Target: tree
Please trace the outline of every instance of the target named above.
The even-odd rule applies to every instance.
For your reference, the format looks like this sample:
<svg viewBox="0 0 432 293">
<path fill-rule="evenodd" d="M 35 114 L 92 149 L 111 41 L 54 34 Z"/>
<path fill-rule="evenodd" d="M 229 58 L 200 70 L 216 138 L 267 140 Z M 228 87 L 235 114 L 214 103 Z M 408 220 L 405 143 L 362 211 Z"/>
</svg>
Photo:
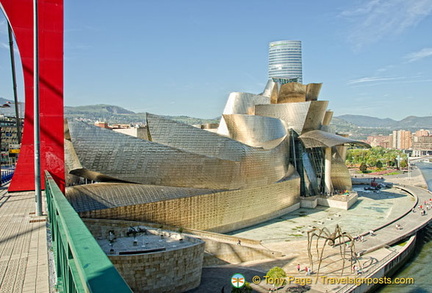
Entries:
<svg viewBox="0 0 432 293">
<path fill-rule="evenodd" d="M 285 278 L 287 276 L 285 272 L 282 268 L 278 267 L 273 267 L 267 272 L 267 276 L 270 278 Z"/>
<path fill-rule="evenodd" d="M 375 164 L 379 164 L 378 161 L 380 161 L 383 165 L 381 168 L 385 165 L 388 167 L 398 166 L 398 156 L 401 161 L 406 159 L 407 155 L 402 152 L 403 151 L 392 149 L 388 149 L 380 147 L 374 147 L 370 149 L 361 149 L 357 148 L 349 149 L 347 153 L 346 160 L 346 165 L 355 164 L 360 164 L 364 162 L 370 166 L 374 166 L 379 167 Z"/>
<path fill-rule="evenodd" d="M 407 160 L 404 159 L 400 161 L 400 167 L 402 168 L 406 168 L 408 165 Z"/>
<path fill-rule="evenodd" d="M 372 156 L 369 156 L 367 160 L 367 164 L 372 167 L 375 166 L 378 160 L 377 159 L 375 156 L 371 155 Z"/>
<path fill-rule="evenodd" d="M 377 161 L 375 166 L 379 169 L 382 169 L 383 167 L 383 163 L 379 160 Z"/>
<path fill-rule="evenodd" d="M 274 280 L 278 280 L 285 279 L 287 276 L 285 272 L 282 268 L 278 267 L 273 267 L 267 272 L 266 276 L 268 276 L 268 278 L 272 278 Z M 273 287 L 274 287 L 279 284 L 273 283 Z M 283 282 L 282 282 L 278 285 L 282 285 L 285 283 Z"/>
<path fill-rule="evenodd" d="M 364 173 L 367 171 L 367 165 L 365 163 L 361 163 L 360 167 L 359 168 L 360 171 Z"/>
</svg>

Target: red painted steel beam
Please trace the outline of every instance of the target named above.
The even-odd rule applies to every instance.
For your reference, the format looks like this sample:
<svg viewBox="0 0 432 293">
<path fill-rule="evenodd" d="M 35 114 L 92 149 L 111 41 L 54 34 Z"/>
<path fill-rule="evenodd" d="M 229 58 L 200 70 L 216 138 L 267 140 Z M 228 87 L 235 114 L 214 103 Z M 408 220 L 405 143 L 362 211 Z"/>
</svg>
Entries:
<svg viewBox="0 0 432 293">
<path fill-rule="evenodd" d="M 63 0 L 38 0 L 39 32 L 39 57 L 40 95 L 40 152 L 41 169 L 49 171 L 63 192 L 65 184 L 64 149 L 63 84 L 63 46 L 64 27 Z M 12 28 L 21 59 L 24 78 L 25 108 L 24 124 L 21 150 L 14 175 L 8 191 L 10 192 L 34 190 L 34 167 L 33 94 L 33 0 L 0 0 L 0 4 Z M 44 189 L 44 172 L 41 172 L 41 185 Z"/>
</svg>

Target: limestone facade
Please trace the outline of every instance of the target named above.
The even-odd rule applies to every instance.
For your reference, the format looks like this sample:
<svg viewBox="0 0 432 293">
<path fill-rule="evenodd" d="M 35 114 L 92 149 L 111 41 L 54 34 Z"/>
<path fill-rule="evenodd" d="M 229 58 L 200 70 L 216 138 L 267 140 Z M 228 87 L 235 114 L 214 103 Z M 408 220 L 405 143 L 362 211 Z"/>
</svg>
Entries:
<svg viewBox="0 0 432 293">
<path fill-rule="evenodd" d="M 121 255 L 107 255 L 113 264 L 134 292 L 145 293 L 151 293 L 155 292 L 168 293 L 183 292 L 199 286 L 201 279 L 204 251 L 204 241 L 199 239 L 182 235 L 183 242 L 188 242 L 188 246 L 182 246 L 177 249 L 169 249 L 163 251 L 139 254 Z M 98 239 L 104 238 L 110 230 L 114 232 L 117 237 L 127 236 L 124 234 L 131 223 L 117 221 L 95 220 L 85 222 L 87 226 L 94 236 Z M 165 238 L 170 237 L 175 237 L 180 233 L 158 230 Z"/>
</svg>

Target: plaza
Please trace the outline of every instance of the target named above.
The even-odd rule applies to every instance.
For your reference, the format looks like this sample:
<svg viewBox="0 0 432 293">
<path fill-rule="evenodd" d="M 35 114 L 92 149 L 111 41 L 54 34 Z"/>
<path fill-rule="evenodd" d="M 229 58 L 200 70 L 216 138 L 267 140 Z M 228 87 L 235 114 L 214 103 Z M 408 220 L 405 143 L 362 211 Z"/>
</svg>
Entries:
<svg viewBox="0 0 432 293">
<path fill-rule="evenodd" d="M 353 236 L 359 235 L 370 230 L 374 227 L 378 227 L 392 221 L 405 212 L 407 206 L 412 206 L 415 200 L 404 192 L 395 188 L 387 189 L 378 192 L 365 191 L 363 186 L 354 186 L 354 189 L 359 193 L 358 201 L 348 210 L 319 206 L 313 209 L 301 208 L 288 214 L 252 227 L 230 233 L 230 235 L 258 240 L 262 241 L 263 245 L 267 245 L 271 247 L 273 243 L 282 242 L 287 242 L 307 240 L 307 231 L 309 231 L 314 227 L 322 228 L 325 227 L 330 231 L 334 231 L 337 224 L 346 232 Z"/>
<path fill-rule="evenodd" d="M 431 197 L 431 193 L 423 188 L 425 183 L 420 173 L 416 169 L 412 176 L 395 177 L 389 176 L 385 178 L 386 182 L 394 182 L 396 187 L 378 192 L 364 191 L 364 186 L 353 186 L 359 193 L 359 200 L 351 209 L 347 210 L 319 207 L 315 209 L 306 209 L 302 208 L 286 215 L 259 225 L 231 233 L 232 236 L 251 238 L 260 242 L 262 247 L 272 250 L 282 252 L 282 256 L 272 259 L 252 261 L 239 264 L 229 264 L 217 267 L 211 266 L 203 268 L 202 282 L 200 287 L 189 292 L 220 292 L 220 288 L 229 283 L 230 273 L 242 273 L 250 283 L 255 292 L 268 292 L 271 284 L 266 283 L 264 277 L 267 271 L 275 266 L 282 267 L 289 277 L 312 281 L 309 292 L 351 292 L 356 286 L 350 286 L 346 284 L 330 284 L 324 282 L 324 276 L 337 279 L 350 278 L 365 278 L 373 276 L 382 270 L 388 264 L 395 260 L 402 261 L 396 256 L 409 255 L 406 251 L 415 240 L 412 235 L 431 220 L 432 214 L 429 210 L 426 216 L 421 216 L 419 212 L 413 213 L 412 208 L 418 209 L 418 205 Z M 308 244 L 307 235 L 307 230 L 314 226 L 328 227 L 331 233 L 336 224 L 353 236 L 363 235 L 363 241 L 355 241 L 355 250 L 361 254 L 356 265 L 362 269 L 361 276 L 352 270 L 351 264 L 348 260 L 343 263 L 338 245 L 334 248 L 327 246 L 324 251 L 323 261 L 318 275 L 316 270 L 317 262 L 311 275 L 306 275 L 304 268 L 311 266 L 307 249 Z M 254 276 L 259 276 L 261 280 L 260 284 L 255 284 L 251 281 Z M 284 288 L 295 287 L 299 285 L 293 282 Z M 395 262 L 392 266 L 398 267 L 402 262 Z M 300 272 L 296 269 L 299 263 L 301 268 Z M 370 235 L 370 230 L 374 230 L 374 236 Z M 396 228 L 398 224 L 402 226 L 400 230 Z M 414 185 L 404 185 L 409 182 Z M 365 177 L 365 181 L 372 180 Z M 413 196 L 405 191 L 411 192 Z"/>
</svg>

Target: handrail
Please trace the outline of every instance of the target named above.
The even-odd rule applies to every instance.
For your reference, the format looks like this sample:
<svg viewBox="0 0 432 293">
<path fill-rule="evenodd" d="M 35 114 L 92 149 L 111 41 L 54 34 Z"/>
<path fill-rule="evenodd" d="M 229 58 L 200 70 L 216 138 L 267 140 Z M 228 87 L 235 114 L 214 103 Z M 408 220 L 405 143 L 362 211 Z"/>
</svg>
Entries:
<svg viewBox="0 0 432 293">
<path fill-rule="evenodd" d="M 52 241 L 52 246 L 54 251 L 55 269 L 57 276 L 57 287 L 60 292 L 132 292 L 132 291 L 110 261 L 76 212 L 69 203 L 53 179 L 49 172 L 45 171 L 45 180 L 46 196 L 48 208 L 48 218 L 51 229 Z"/>
<path fill-rule="evenodd" d="M 3 170 L 1 171 L 1 175 L 0 186 L 2 186 L 11 181 L 12 178 L 14 174 L 14 170 L 13 169 L 11 170 Z"/>
<path fill-rule="evenodd" d="M 392 251 L 382 259 L 375 263 L 363 274 L 361 278 L 365 279 L 367 278 L 371 278 L 376 271 L 377 271 L 390 260 L 395 257 L 398 253 L 397 251 Z M 336 293 L 349 292 L 350 292 L 355 288 L 359 286 L 360 285 L 354 284 L 347 284 L 342 287 L 336 291 Z"/>
</svg>

